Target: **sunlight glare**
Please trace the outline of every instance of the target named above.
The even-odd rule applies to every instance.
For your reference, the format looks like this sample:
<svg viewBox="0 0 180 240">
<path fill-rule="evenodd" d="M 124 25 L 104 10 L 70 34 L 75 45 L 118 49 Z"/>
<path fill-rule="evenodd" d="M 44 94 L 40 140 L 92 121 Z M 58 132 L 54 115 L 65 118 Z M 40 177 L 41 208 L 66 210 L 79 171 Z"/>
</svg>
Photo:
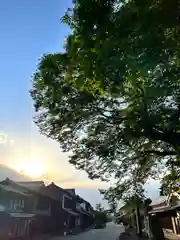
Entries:
<svg viewBox="0 0 180 240">
<path fill-rule="evenodd" d="M 46 173 L 46 171 L 45 167 L 43 163 L 40 159 L 38 159 L 32 158 L 34 159 L 29 159 L 21 161 L 19 165 L 18 166 L 18 170 L 17 168 L 18 172 L 24 173 L 23 174 L 33 178 L 40 177 Z"/>
</svg>

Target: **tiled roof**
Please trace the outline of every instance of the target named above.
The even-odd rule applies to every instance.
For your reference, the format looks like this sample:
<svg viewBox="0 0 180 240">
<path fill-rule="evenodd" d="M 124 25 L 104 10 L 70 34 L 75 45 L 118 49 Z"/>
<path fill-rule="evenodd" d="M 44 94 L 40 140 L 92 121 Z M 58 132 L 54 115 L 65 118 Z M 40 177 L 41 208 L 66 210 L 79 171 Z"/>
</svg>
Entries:
<svg viewBox="0 0 180 240">
<path fill-rule="evenodd" d="M 69 194 L 70 194 L 69 192 L 56 185 L 56 184 L 52 182 L 52 183 L 46 186 L 45 185 L 43 181 L 29 181 L 25 182 L 18 182 L 16 183 L 32 191 L 34 191 L 42 195 L 52 199 L 55 200 L 61 200 L 61 192 L 65 191 L 66 192 Z"/>
<path fill-rule="evenodd" d="M 29 196 L 29 194 L 23 192 L 11 186 L 5 185 L 0 184 L 0 188 L 6 191 L 11 192 L 17 193 L 17 194 Z"/>
<path fill-rule="evenodd" d="M 47 186 L 46 185 L 46 190 L 44 191 L 48 192 L 49 196 L 56 200 L 61 200 L 63 192 L 64 193 L 65 193 L 69 195 L 71 198 L 72 196 L 72 192 L 71 194 L 68 190 L 67 192 L 67 189 L 64 189 L 58 186 L 54 183 L 52 181 L 52 183 Z"/>
<path fill-rule="evenodd" d="M 176 209 L 180 209 L 180 205 L 177 205 L 173 206 L 165 206 L 153 209 L 154 210 L 149 211 L 150 214 L 154 213 L 163 212 L 170 211 Z"/>
<path fill-rule="evenodd" d="M 165 203 L 167 201 L 168 197 L 166 196 L 159 196 L 158 198 L 153 201 L 152 202 L 150 205 L 150 206 L 154 207 L 153 206 Z"/>
<path fill-rule="evenodd" d="M 0 183 L 4 186 L 10 188 L 15 189 L 16 193 L 18 191 L 24 194 L 26 193 L 31 194 L 36 193 L 42 195 L 46 197 L 49 197 L 44 190 L 45 186 L 43 181 L 36 181 L 20 182 L 15 182 L 7 178 L 7 179 Z"/>
<path fill-rule="evenodd" d="M 64 190 L 73 196 L 75 196 L 76 195 L 75 190 L 76 189 L 64 189 Z"/>
<path fill-rule="evenodd" d="M 41 187 L 44 187 L 45 185 L 43 181 L 29 181 L 25 182 L 15 182 L 18 184 L 31 190 L 35 191 L 39 191 Z"/>
</svg>

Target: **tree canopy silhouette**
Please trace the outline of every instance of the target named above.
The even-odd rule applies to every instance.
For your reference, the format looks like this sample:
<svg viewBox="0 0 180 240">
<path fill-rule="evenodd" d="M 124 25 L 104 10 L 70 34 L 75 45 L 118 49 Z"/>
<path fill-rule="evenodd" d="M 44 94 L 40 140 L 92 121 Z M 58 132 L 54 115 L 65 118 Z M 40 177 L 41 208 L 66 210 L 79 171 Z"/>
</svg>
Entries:
<svg viewBox="0 0 180 240">
<path fill-rule="evenodd" d="M 114 0 L 75 0 L 72 8 L 68 10 L 62 19 L 72 30 L 65 43 L 64 52 L 48 54 L 43 56 L 33 77 L 31 94 L 37 114 L 35 121 L 42 133 L 58 142 L 64 151 L 71 151 L 70 161 L 76 168 L 85 170 L 91 178 L 100 178 L 101 180 L 112 181 L 114 187 L 109 190 L 121 198 L 124 193 L 134 194 L 149 177 L 161 177 L 169 167 L 168 163 L 173 160 L 173 164 L 178 166 L 180 149 L 180 62 L 180 9 L 179 2 L 175 0 L 168 1 L 164 0 L 148 0 L 144 1 L 134 0 L 124 1 Z"/>
</svg>

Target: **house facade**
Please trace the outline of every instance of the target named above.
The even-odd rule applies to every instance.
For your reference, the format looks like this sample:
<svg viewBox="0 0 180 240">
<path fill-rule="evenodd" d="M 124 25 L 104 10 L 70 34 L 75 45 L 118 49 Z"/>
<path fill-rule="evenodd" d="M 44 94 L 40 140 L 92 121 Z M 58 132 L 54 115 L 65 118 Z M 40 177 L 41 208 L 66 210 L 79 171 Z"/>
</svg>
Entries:
<svg viewBox="0 0 180 240">
<path fill-rule="evenodd" d="M 31 235 L 36 235 L 44 233 L 52 234 L 57 235 L 64 235 L 72 233 L 78 229 L 85 229 L 93 224 L 93 209 L 89 203 L 83 199 L 77 196 L 74 189 L 64 189 L 60 187 L 53 183 L 45 186 L 44 182 L 40 181 L 19 182 L 15 182 L 7 178 L 4 181 L 0 182 L 0 204 L 7 210 L 8 214 L 11 214 L 14 219 L 16 215 L 18 219 L 26 219 L 30 223 L 27 231 L 25 232 Z M 24 223 L 25 226 L 28 225 Z"/>
<path fill-rule="evenodd" d="M 51 208 L 52 202 L 53 200 L 46 194 L 45 193 L 45 186 L 43 182 L 41 181 L 19 182 L 15 182 L 9 179 L 7 179 L 1 182 L 1 183 L 4 187 L 13 189 L 22 193 L 22 196 L 18 196 L 14 194 L 10 196 L 8 196 L 8 200 L 10 204 L 10 206 L 13 206 L 13 211 L 15 211 L 19 213 L 25 213 L 34 214 L 34 218 L 33 222 L 31 226 L 31 233 L 35 235 L 37 235 L 40 233 L 46 233 L 51 231 Z M 21 207 L 18 206 L 21 204 Z"/>
<path fill-rule="evenodd" d="M 31 227 L 33 223 L 34 219 L 34 215 L 31 210 L 32 208 L 31 204 L 30 195 L 27 193 L 25 193 L 19 189 L 14 186 L 4 184 L 0 184 L 0 235 L 0 239 L 8 239 L 15 238 L 30 237 L 31 233 Z M 10 179 L 5 182 L 10 182 Z"/>
<path fill-rule="evenodd" d="M 85 229 L 92 226 L 94 223 L 94 214 L 93 209 L 90 203 L 85 200 L 79 196 L 77 194 L 76 199 L 76 210 L 79 214 L 79 217 L 78 222 L 79 226 L 83 229 Z"/>
<path fill-rule="evenodd" d="M 156 215 L 160 222 L 161 226 L 164 230 L 167 230 L 175 234 L 180 235 L 180 198 L 179 194 L 175 193 L 173 193 L 168 196 L 164 196 L 159 198 L 155 201 L 150 204 L 151 208 L 152 208 L 149 212 L 149 216 L 151 216 Z"/>
<path fill-rule="evenodd" d="M 51 185 L 46 186 L 46 193 L 47 191 L 49 196 L 54 199 L 54 201 L 52 205 L 51 212 L 52 221 L 54 225 L 54 232 L 57 234 L 63 234 L 65 235 L 72 232 L 78 225 L 77 224 L 79 215 L 75 210 L 75 204 L 76 206 L 75 199 L 75 193 L 73 194 L 60 187 L 53 183 L 49 184 Z"/>
</svg>

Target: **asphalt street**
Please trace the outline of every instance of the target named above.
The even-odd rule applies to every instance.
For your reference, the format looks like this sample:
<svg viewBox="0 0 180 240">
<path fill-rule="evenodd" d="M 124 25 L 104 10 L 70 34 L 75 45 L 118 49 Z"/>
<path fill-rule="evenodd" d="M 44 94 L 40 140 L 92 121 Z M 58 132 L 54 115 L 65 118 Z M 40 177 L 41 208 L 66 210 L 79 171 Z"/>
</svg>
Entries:
<svg viewBox="0 0 180 240">
<path fill-rule="evenodd" d="M 120 233 L 124 231 L 124 229 L 122 226 L 114 224 L 115 223 L 108 223 L 106 228 L 104 229 L 93 229 L 83 233 L 77 235 L 71 236 L 61 237 L 57 237 L 50 240 L 116 240 Z"/>
</svg>

